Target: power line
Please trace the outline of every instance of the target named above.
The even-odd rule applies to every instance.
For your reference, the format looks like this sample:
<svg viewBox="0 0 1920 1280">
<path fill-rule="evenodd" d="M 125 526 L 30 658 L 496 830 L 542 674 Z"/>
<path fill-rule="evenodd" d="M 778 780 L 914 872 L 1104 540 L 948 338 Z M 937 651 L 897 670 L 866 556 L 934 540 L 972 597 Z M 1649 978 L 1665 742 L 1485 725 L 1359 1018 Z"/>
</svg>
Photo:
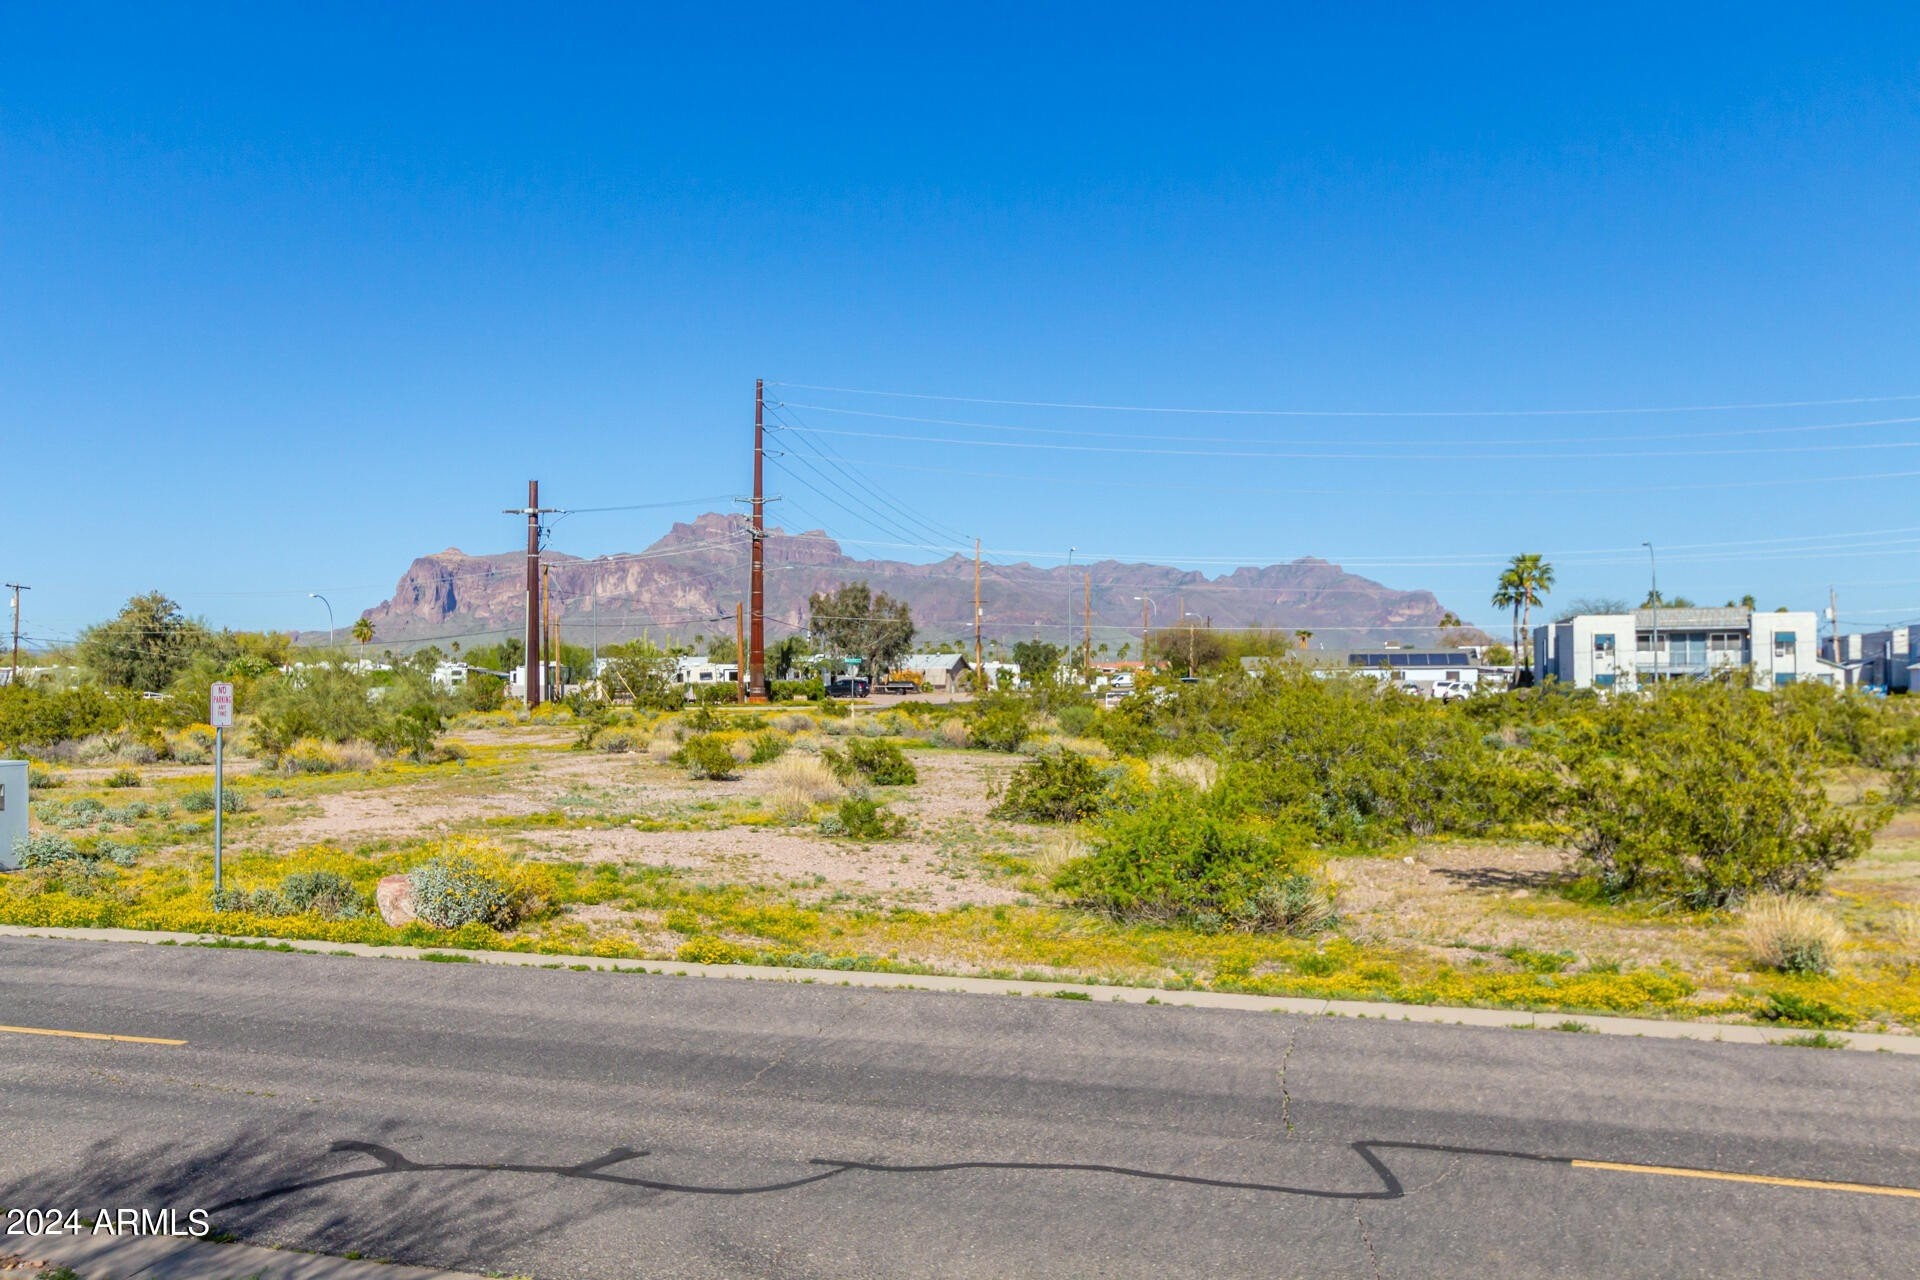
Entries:
<svg viewBox="0 0 1920 1280">
<path fill-rule="evenodd" d="M 804 409 L 838 415 L 922 424 L 964 427 L 1017 433 L 1110 439 L 1180 441 L 1192 443 L 1270 443 L 1243 437 L 1121 432 L 1032 426 L 959 419 L 907 415 L 802 403 L 780 402 L 782 409 Z M 1700 432 L 1664 432 L 1633 435 L 1607 434 L 1610 440 L 1662 440 L 1722 438 L 1755 435 L 1775 435 L 1819 432 L 1920 423 L 1920 416 L 1902 417 L 1790 426 L 1752 427 Z M 1279 443 L 1300 444 L 1371 444 L 1397 447 L 1416 442 L 1398 438 L 1358 439 L 1344 435 L 1334 440 L 1290 439 Z M 1474 445 L 1541 444 L 1539 436 L 1472 440 Z"/>
<path fill-rule="evenodd" d="M 1487 410 L 1387 410 L 1278 408 L 1274 409 L 1195 408 L 1005 399 L 842 387 L 769 380 L 769 385 L 796 389 L 889 398 L 1063 410 L 1204 416 L 1363 418 L 1471 418 L 1636 415 L 1744 411 L 1917 401 L 1920 393 L 1895 395 L 1651 407 L 1559 408 Z"/>
</svg>

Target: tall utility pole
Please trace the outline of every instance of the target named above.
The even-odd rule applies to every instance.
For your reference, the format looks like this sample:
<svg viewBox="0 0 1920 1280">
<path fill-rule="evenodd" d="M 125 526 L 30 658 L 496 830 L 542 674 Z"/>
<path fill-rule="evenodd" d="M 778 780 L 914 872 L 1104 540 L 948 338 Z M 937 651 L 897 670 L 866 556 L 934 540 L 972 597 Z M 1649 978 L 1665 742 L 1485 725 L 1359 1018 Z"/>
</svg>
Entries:
<svg viewBox="0 0 1920 1280">
<path fill-rule="evenodd" d="M 764 477 L 764 379 L 756 379 L 754 422 L 753 483 L 750 532 L 749 639 L 747 652 L 737 656 L 746 660 L 747 682 L 745 692 L 746 700 L 760 702 L 769 699 L 766 670 L 764 621 L 765 609 L 764 570 L 765 566 Z"/>
<path fill-rule="evenodd" d="M 542 533 L 541 516 L 558 510 L 539 506 L 538 480 L 529 480 L 527 506 L 519 509 L 505 509 L 505 514 L 524 515 L 528 521 L 527 545 L 525 647 L 526 679 L 526 703 L 530 710 L 541 703 L 541 661 L 542 651 L 540 545 Z"/>
<path fill-rule="evenodd" d="M 30 588 L 20 584 L 9 583 L 5 584 L 12 592 L 11 604 L 12 610 L 12 655 L 10 667 L 9 683 L 16 681 L 19 662 L 20 634 L 20 593 Z"/>
<path fill-rule="evenodd" d="M 744 624 L 744 603 L 736 602 L 736 682 L 737 702 L 744 703 L 748 696 L 748 680 L 749 669 L 740 662 L 745 645 Z"/>
<path fill-rule="evenodd" d="M 1083 666 L 1091 669 L 1093 653 L 1091 637 L 1091 576 L 1089 571 L 1085 576 L 1085 596 L 1084 600 L 1085 624 L 1083 647 L 1084 653 Z"/>
<path fill-rule="evenodd" d="M 975 690 L 983 693 L 987 688 L 983 657 L 983 618 L 981 592 L 981 541 L 977 537 L 974 572 Z"/>
<path fill-rule="evenodd" d="M 1842 681 L 1844 685 L 1844 664 L 1841 650 L 1839 624 L 1837 609 L 1837 596 L 1834 588 L 1830 585 L 1828 617 L 1832 636 L 1833 661 L 1842 667 Z"/>
</svg>

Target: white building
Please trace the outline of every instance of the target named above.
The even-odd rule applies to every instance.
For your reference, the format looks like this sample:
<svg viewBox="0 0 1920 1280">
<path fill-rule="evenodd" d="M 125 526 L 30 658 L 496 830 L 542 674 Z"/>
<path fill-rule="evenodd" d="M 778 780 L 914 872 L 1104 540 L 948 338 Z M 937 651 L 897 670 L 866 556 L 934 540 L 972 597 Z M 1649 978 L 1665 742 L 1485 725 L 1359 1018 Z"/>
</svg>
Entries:
<svg viewBox="0 0 1920 1280">
<path fill-rule="evenodd" d="M 893 671 L 911 672 L 925 690 L 952 692 L 970 686 L 971 665 L 963 655 L 946 653 L 910 654 L 894 666 Z"/>
<path fill-rule="evenodd" d="M 671 679 L 673 683 L 694 689 L 718 683 L 733 685 L 739 683 L 739 665 L 737 661 L 715 662 L 703 657 L 683 656 L 676 659 L 675 666 Z"/>
<path fill-rule="evenodd" d="M 1837 685 L 1843 680 L 1839 666 L 1820 658 L 1816 615 L 1810 611 L 1759 612 L 1737 607 L 1640 609 L 1630 613 L 1580 616 L 1534 629 L 1533 671 L 1537 681 L 1552 679 L 1578 688 L 1635 689 L 1659 680 L 1698 679 L 1720 672 L 1748 668 L 1755 688 L 1771 689 L 1811 679 Z"/>
<path fill-rule="evenodd" d="M 1839 637 L 1838 664 L 1845 669 L 1848 684 L 1890 693 L 1914 691 L 1920 666 L 1920 623 Z M 1833 642 L 1830 638 L 1822 644 L 1823 657 L 1836 660 Z"/>
</svg>

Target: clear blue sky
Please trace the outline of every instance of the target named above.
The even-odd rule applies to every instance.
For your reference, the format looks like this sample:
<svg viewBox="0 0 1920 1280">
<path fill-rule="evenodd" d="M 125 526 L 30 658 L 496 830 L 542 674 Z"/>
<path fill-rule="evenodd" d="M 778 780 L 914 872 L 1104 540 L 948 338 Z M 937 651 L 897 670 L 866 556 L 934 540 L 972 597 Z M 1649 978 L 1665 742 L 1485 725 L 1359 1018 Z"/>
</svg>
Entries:
<svg viewBox="0 0 1920 1280">
<path fill-rule="evenodd" d="M 654 9 L 207 5 L 13 5 L 0 12 L 0 425 L 6 448 L 0 572 L 30 585 L 27 632 L 61 638 L 154 586 L 219 625 L 321 627 L 320 589 L 343 619 L 384 597 L 414 554 L 512 549 L 526 479 L 563 507 L 659 502 L 745 490 L 752 379 L 999 400 L 1178 408 L 1420 412 L 1664 407 L 1920 396 L 1920 13 L 1910 7 L 1632 6 L 1529 12 L 1514 6 L 1072 6 Z M 1559 563 L 1557 596 L 1644 594 L 1649 539 L 1668 592 L 1820 607 L 1834 582 L 1849 625 L 1920 617 L 1920 477 L 1920 423 L 1835 424 L 1920 417 L 1920 398 L 1710 412 L 1548 416 L 1350 417 L 1154 414 L 867 396 L 777 387 L 784 414 L 914 517 L 881 519 L 788 460 L 775 519 L 881 544 L 974 535 L 1039 562 L 1117 553 L 1208 567 L 1319 554 L 1491 624 L 1492 561 L 1528 549 Z M 557 548 L 582 555 L 639 549 L 684 510 L 577 515 L 558 527 Z"/>
</svg>

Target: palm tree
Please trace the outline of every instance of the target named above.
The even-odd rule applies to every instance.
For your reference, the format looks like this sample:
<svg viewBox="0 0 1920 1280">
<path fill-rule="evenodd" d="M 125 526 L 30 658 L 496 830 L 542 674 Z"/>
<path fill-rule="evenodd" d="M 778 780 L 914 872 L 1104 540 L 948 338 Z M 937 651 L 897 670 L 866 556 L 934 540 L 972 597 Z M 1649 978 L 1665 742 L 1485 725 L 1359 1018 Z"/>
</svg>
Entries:
<svg viewBox="0 0 1920 1280">
<path fill-rule="evenodd" d="M 355 621 L 350 632 L 353 638 L 363 647 L 374 638 L 375 630 L 374 626 L 369 619 L 363 616 Z"/>
<path fill-rule="evenodd" d="M 1497 608 L 1512 608 L 1514 649 L 1517 663 L 1521 652 L 1520 631 L 1520 612 L 1525 593 L 1515 568 L 1510 567 L 1501 573 L 1495 592 L 1491 598 L 1491 604 Z"/>
<path fill-rule="evenodd" d="M 1525 553 L 1514 557 L 1507 572 L 1512 576 L 1519 595 L 1518 606 L 1521 612 L 1520 628 L 1523 639 L 1530 642 L 1530 608 L 1542 603 L 1542 597 L 1550 592 L 1554 582 L 1554 568 L 1537 553 Z M 1532 655 L 1528 651 L 1525 655 L 1529 662 Z"/>
<path fill-rule="evenodd" d="M 1307 646 L 1314 633 L 1310 630 L 1306 629 L 1296 629 L 1294 633 L 1299 648 L 1304 650 Z"/>
</svg>

